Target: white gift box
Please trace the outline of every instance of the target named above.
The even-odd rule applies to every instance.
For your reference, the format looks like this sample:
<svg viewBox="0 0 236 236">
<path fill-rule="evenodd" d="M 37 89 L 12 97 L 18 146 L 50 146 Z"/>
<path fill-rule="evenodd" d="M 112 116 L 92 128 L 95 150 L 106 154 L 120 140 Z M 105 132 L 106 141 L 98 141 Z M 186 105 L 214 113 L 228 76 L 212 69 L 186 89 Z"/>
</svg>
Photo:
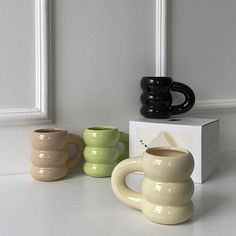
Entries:
<svg viewBox="0 0 236 236">
<path fill-rule="evenodd" d="M 190 151 L 194 157 L 195 167 L 191 177 L 195 183 L 202 183 L 219 168 L 219 120 L 215 119 L 184 118 L 173 118 L 162 120 L 141 118 L 139 119 L 130 121 L 129 126 L 129 134 L 130 156 L 131 158 L 139 156 L 148 148 L 162 146 L 168 146 L 184 148 Z"/>
</svg>

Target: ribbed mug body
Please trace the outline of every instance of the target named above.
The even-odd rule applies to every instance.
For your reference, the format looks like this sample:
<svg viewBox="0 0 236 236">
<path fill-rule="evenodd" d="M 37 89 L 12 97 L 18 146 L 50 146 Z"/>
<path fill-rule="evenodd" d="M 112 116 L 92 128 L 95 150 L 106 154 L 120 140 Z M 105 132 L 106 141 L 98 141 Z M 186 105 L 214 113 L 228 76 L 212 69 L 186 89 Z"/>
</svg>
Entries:
<svg viewBox="0 0 236 236">
<path fill-rule="evenodd" d="M 186 221 L 192 216 L 193 208 L 193 204 L 191 198 L 194 191 L 194 185 L 192 180 L 190 177 L 194 167 L 194 162 L 191 153 L 187 152 L 188 153 L 170 150 L 157 151 L 153 148 L 144 153 L 142 167 L 143 165 L 144 178 L 142 182 L 142 188 L 143 200 L 141 206 L 142 213 L 151 220 L 163 224 L 177 224 Z"/>
<path fill-rule="evenodd" d="M 37 130 L 32 133 L 31 140 L 32 149 L 31 156 L 31 160 L 32 164 L 31 173 L 32 177 L 40 181 L 51 181 L 63 178 L 67 174 L 69 169 L 67 163 L 69 158 L 69 154 L 66 145 L 67 145 L 69 136 L 67 130 L 53 129 L 50 130 L 47 129 L 43 130 Z"/>
<path fill-rule="evenodd" d="M 106 177 L 110 176 L 114 168 L 117 163 L 120 153 L 117 145 L 119 141 L 120 137 L 120 131 L 113 127 L 109 127 L 103 126 L 105 127 L 94 127 L 86 129 L 84 133 L 84 139 L 86 146 L 84 152 L 85 163 L 83 168 L 85 173 L 90 176 L 95 177 Z"/>
<path fill-rule="evenodd" d="M 147 149 L 140 157 L 126 159 L 119 163 L 113 170 L 111 178 L 111 183 L 113 192 L 120 201 L 131 207 L 142 211 L 147 218 L 156 223 L 163 224 L 178 224 L 186 221 L 192 216 L 193 210 L 193 204 L 191 198 L 194 191 L 194 185 L 191 176 L 194 166 L 194 162 L 192 154 L 186 149 L 171 147 L 156 147 Z M 140 192 L 136 192 L 130 188 L 126 182 L 126 178 L 129 174 L 137 171 L 144 173 Z"/>
</svg>

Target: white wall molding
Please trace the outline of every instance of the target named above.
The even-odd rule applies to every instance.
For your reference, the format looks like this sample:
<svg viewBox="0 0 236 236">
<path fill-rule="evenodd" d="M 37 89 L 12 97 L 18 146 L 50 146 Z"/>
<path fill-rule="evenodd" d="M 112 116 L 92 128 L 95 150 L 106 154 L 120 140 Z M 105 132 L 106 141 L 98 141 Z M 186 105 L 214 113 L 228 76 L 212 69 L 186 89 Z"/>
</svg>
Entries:
<svg viewBox="0 0 236 236">
<path fill-rule="evenodd" d="M 236 110 L 236 99 L 216 99 L 212 100 L 202 100 L 196 101 L 196 103 L 192 112 L 194 113 L 201 112 L 211 113 L 216 112 L 235 112 Z"/>
<path fill-rule="evenodd" d="M 156 0 L 156 76 L 166 76 L 166 64 L 167 64 L 166 60 L 166 56 L 167 52 L 166 51 L 167 33 L 167 0 Z"/>
<path fill-rule="evenodd" d="M 51 97 L 50 99 L 51 91 L 50 81 L 51 79 L 51 67 L 50 69 L 51 61 L 51 49 L 50 51 L 51 45 L 50 37 L 51 27 L 51 15 L 50 0 L 35 0 L 35 29 L 36 40 L 35 44 L 36 50 L 35 66 L 36 70 L 35 75 L 36 92 L 35 97 L 35 107 L 31 108 L 18 108 L 0 109 L 0 125 L 14 125 L 43 124 L 51 122 Z"/>
<path fill-rule="evenodd" d="M 166 66 L 167 62 L 167 15 L 168 9 L 167 4 L 167 0 L 156 0 L 156 76 L 166 76 L 167 74 Z M 233 99 L 221 99 L 197 100 L 193 110 L 191 111 L 192 113 L 203 112 L 207 113 L 218 112 L 227 112 L 236 111 L 236 98 L 231 98 Z"/>
</svg>

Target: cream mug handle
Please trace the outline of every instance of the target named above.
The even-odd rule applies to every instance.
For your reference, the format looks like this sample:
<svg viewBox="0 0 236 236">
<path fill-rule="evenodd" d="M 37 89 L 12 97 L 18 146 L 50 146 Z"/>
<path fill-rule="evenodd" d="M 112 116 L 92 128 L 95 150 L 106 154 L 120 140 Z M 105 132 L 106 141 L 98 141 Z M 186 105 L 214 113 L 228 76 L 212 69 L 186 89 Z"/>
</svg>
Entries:
<svg viewBox="0 0 236 236">
<path fill-rule="evenodd" d="M 143 171 L 142 164 L 142 160 L 141 156 L 136 158 L 132 158 L 121 161 L 114 169 L 111 177 L 111 181 L 112 189 L 117 198 L 124 203 L 129 206 L 138 209 L 140 211 L 143 198 L 142 194 L 134 191 L 129 188 L 126 183 L 126 176 L 130 173 L 138 171 Z"/>
<path fill-rule="evenodd" d="M 129 135 L 127 133 L 121 132 L 120 133 L 120 138 L 119 142 L 124 144 L 124 149 L 122 153 L 120 155 L 118 159 L 118 163 L 119 162 L 123 160 L 128 158 L 129 156 Z"/>
<path fill-rule="evenodd" d="M 82 158 L 83 154 L 83 150 L 85 145 L 83 140 L 80 136 L 75 134 L 69 133 L 69 137 L 68 142 L 67 144 L 71 144 L 75 145 L 76 149 L 76 154 L 72 157 L 71 157 L 67 163 L 68 170 L 69 169 L 74 168 L 78 166 Z"/>
</svg>

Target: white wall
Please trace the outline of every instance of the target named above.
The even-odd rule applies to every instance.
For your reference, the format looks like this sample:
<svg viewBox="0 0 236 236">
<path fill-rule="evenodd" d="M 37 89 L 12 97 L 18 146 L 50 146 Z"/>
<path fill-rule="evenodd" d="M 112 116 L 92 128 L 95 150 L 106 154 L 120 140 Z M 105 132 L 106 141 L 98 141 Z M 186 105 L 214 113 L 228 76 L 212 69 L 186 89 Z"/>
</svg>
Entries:
<svg viewBox="0 0 236 236">
<path fill-rule="evenodd" d="M 168 48 L 168 70 L 169 74 L 175 80 L 189 84 L 194 89 L 197 100 L 205 100 L 211 103 L 218 102 L 217 99 L 236 99 L 236 26 L 235 28 L 236 20 L 236 0 L 230 0 L 225 1 L 219 0 L 168 0 L 168 18 L 169 24 L 168 33 L 169 37 Z M 236 113 L 232 112 L 224 112 L 212 114 L 193 114 L 194 116 L 220 118 L 220 147 L 221 151 L 236 151 Z"/>
<path fill-rule="evenodd" d="M 235 76 L 236 74 L 236 30 L 235 24 L 236 20 L 236 4 L 235 0 L 229 0 L 225 1 L 219 0 L 177 0 L 179 1 L 170 0 L 169 3 L 169 50 L 169 73 L 174 76 L 177 80 L 181 80 L 189 83 L 195 90 L 197 98 L 202 100 L 211 99 L 217 99 L 236 98 L 235 92 L 236 84 Z"/>
<path fill-rule="evenodd" d="M 52 1 L 53 53 L 53 110 L 55 122 L 54 126 L 62 127 L 79 134 L 88 126 L 105 124 L 117 126 L 121 130 L 128 131 L 128 120 L 139 115 L 140 78 L 144 75 L 152 75 L 155 71 L 155 0 L 146 1 L 142 0 L 71 0 L 67 1 L 61 0 Z M 1 133 L 0 138 L 1 155 L 0 162 L 0 175 L 23 172 L 28 172 L 30 167 L 30 146 L 29 139 L 31 131 L 41 126 L 21 126 L 0 128 Z"/>
<path fill-rule="evenodd" d="M 65 126 L 70 129 L 82 130 L 89 125 L 98 124 L 113 124 L 123 129 L 128 130 L 128 122 L 129 118 L 137 115 L 139 110 L 139 98 L 140 92 L 139 83 L 142 76 L 155 73 L 155 0 L 148 1 L 138 0 L 96 0 L 74 0 L 66 1 L 60 0 L 54 1 L 55 45 L 54 51 L 55 65 L 55 84 L 54 88 L 55 94 L 55 116 L 57 124 Z"/>
<path fill-rule="evenodd" d="M 33 79 L 35 71 L 34 61 L 35 55 L 35 37 L 34 32 L 35 28 L 34 15 L 34 2 L 31 0 L 20 0 L 22 1 L 14 0 L 0 0 L 0 109 L 7 108 L 32 107 L 36 104 L 30 99 L 35 93 L 35 84 Z M 23 26 L 24 30 L 21 30 Z"/>
</svg>

